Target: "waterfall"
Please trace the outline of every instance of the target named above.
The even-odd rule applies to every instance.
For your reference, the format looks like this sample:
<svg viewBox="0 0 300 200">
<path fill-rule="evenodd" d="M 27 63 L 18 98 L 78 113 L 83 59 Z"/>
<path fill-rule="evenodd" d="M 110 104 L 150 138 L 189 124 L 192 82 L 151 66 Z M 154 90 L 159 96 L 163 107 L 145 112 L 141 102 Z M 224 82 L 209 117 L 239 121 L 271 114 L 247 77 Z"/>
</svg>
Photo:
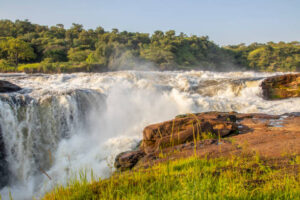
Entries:
<svg viewBox="0 0 300 200">
<path fill-rule="evenodd" d="M 34 75 L 20 74 L 0 74 L 1 79 L 9 81 L 22 87 L 22 91 L 6 94 L 0 94 L 0 187 L 0 193 L 4 199 L 8 196 L 10 191 L 15 199 L 32 199 L 33 196 L 38 197 L 58 184 L 64 184 L 75 174 L 84 169 L 92 170 L 95 176 L 103 178 L 108 177 L 113 169 L 111 168 L 114 157 L 117 153 L 131 149 L 138 143 L 142 136 L 142 130 L 146 125 L 170 119 L 179 114 L 194 112 L 217 111 L 233 111 L 247 113 L 257 113 L 280 114 L 287 112 L 300 112 L 300 102 L 297 98 L 278 101 L 265 101 L 261 96 L 260 82 L 266 77 L 278 74 L 278 73 L 234 72 L 223 73 L 219 72 L 196 71 L 182 72 L 177 71 L 165 72 L 119 71 L 121 72 L 95 73 L 57 74 L 52 75 L 38 74 Z"/>
<path fill-rule="evenodd" d="M 105 108 L 105 96 L 101 93 L 90 90 L 83 90 L 77 89 L 61 93 L 49 94 L 36 99 L 27 95 L 12 95 L 2 96 L 0 102 L 0 122 L 1 132 L 2 146 L 4 146 L 6 159 L 2 163 L 2 173 L 8 176 L 1 180 L 0 185 L 19 183 L 17 184 L 27 184 L 31 178 L 47 171 L 52 165 L 54 161 L 53 158 L 59 143 L 63 139 L 68 139 L 82 131 L 89 132 L 89 124 L 88 113 L 95 112 L 101 113 Z M 40 182 L 40 179 L 35 180 Z"/>
</svg>

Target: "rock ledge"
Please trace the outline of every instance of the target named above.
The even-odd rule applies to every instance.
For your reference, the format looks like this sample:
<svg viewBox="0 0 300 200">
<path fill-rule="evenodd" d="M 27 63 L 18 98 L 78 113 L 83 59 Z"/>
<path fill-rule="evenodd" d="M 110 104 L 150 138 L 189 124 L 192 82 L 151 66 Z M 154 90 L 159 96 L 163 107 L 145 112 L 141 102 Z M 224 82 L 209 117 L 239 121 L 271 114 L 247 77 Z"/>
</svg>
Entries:
<svg viewBox="0 0 300 200">
<path fill-rule="evenodd" d="M 300 73 L 296 74 L 289 74 L 270 77 L 264 80 L 261 85 L 263 92 L 263 97 L 268 100 L 272 100 L 289 98 L 294 97 L 300 97 Z"/>
<path fill-rule="evenodd" d="M 116 157 L 115 166 L 118 170 L 122 171 L 134 168 L 145 167 L 152 165 L 156 163 L 179 158 L 197 155 L 197 156 L 216 157 L 221 156 L 236 155 L 247 152 L 258 154 L 270 158 L 279 157 L 287 153 L 300 155 L 300 113 L 295 113 L 279 115 L 255 114 L 247 114 L 216 112 L 208 112 L 204 113 L 181 115 L 172 120 L 160 123 L 150 125 L 144 128 L 142 142 L 138 149 L 133 151 L 123 152 Z"/>
</svg>

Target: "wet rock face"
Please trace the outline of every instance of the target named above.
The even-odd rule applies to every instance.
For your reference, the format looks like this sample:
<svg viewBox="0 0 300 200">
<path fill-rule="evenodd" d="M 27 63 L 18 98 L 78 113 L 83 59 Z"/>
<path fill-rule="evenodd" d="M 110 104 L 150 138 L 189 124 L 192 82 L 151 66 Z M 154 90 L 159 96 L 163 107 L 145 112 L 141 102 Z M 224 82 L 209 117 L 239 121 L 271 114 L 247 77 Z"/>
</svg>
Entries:
<svg viewBox="0 0 300 200">
<path fill-rule="evenodd" d="M 15 92 L 21 90 L 22 88 L 18 86 L 7 81 L 0 80 L 0 93 L 11 92 Z"/>
<path fill-rule="evenodd" d="M 6 156 L 4 143 L 2 135 L 1 128 L 0 129 L 0 190 L 3 187 L 8 184 L 9 177 L 8 176 L 8 165 L 6 160 Z"/>
<path fill-rule="evenodd" d="M 129 151 L 121 153 L 116 157 L 115 161 L 114 166 L 121 171 L 126 171 L 124 170 L 132 169 L 137 163 L 145 154 L 144 152 L 140 150 L 135 150 L 137 151 Z"/>
<path fill-rule="evenodd" d="M 272 100 L 289 98 L 294 97 L 300 97 L 300 73 L 296 74 L 289 74 L 271 77 L 268 78 L 263 81 L 261 85 L 263 92 L 263 97 L 268 100 Z"/>
</svg>

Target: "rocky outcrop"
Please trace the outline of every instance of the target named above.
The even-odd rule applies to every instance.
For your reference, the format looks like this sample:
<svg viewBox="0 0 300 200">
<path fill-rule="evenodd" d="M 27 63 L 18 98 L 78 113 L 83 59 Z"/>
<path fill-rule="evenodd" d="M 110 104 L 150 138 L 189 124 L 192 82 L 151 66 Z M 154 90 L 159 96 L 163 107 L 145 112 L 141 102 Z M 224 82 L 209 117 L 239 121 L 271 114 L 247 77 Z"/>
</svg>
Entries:
<svg viewBox="0 0 300 200">
<path fill-rule="evenodd" d="M 205 113 L 191 114 L 178 116 L 172 120 L 147 126 L 143 132 L 143 139 L 141 144 L 137 150 L 121 153 L 116 158 L 115 167 L 122 171 L 128 169 L 142 167 L 146 167 L 154 163 L 184 157 L 196 155 L 200 156 L 213 157 L 239 154 L 247 152 L 259 154 L 268 157 L 279 157 L 287 153 L 300 154 L 300 114 L 296 113 L 280 115 L 254 114 L 224 113 L 220 112 L 209 112 Z"/>
<path fill-rule="evenodd" d="M 141 148 L 144 152 L 148 154 L 152 152 L 159 151 L 157 150 L 171 146 L 178 145 L 197 140 L 209 137 L 212 138 L 224 137 L 237 131 L 236 116 L 230 113 L 201 113 L 199 114 L 194 114 L 177 116 L 175 119 L 165 122 L 148 126 L 144 129 L 143 134 L 143 139 L 142 143 Z"/>
<path fill-rule="evenodd" d="M 198 141 L 202 139 L 216 138 L 228 136 L 228 135 L 237 133 L 238 128 L 236 122 L 236 117 L 234 113 L 223 113 L 212 112 L 208 113 L 204 113 L 181 115 L 172 120 L 147 126 L 143 132 L 143 139 L 141 144 L 137 150 L 124 152 L 118 155 L 115 160 L 115 167 L 122 171 L 133 168 L 142 158 L 151 159 L 155 158 L 157 153 L 161 150 L 195 141 Z"/>
<path fill-rule="evenodd" d="M 21 90 L 22 88 L 18 86 L 7 81 L 1 80 L 0 81 L 0 93 L 11 92 L 15 92 Z"/>
<path fill-rule="evenodd" d="M 261 85 L 263 92 L 263 97 L 268 100 L 272 100 L 289 98 L 294 97 L 300 97 L 300 73 L 296 74 L 289 74 L 271 77 L 268 78 L 263 81 Z"/>
</svg>

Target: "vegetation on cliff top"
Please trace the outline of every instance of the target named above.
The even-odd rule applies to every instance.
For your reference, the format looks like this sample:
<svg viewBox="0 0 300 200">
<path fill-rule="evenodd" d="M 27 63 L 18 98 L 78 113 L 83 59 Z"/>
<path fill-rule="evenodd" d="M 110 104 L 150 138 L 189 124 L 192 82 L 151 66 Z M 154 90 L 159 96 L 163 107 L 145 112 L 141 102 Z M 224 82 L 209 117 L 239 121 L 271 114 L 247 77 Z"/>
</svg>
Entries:
<svg viewBox="0 0 300 200">
<path fill-rule="evenodd" d="M 257 155 L 252 156 L 246 155 L 238 157 L 209 159 L 194 157 L 160 163 L 147 169 L 138 169 L 121 173 L 115 173 L 110 178 L 96 181 L 93 178 L 90 183 L 84 175 L 79 179 L 71 181 L 66 187 L 60 186 L 43 197 L 44 200 L 65 199 L 165 199 L 242 199 L 300 199 L 300 177 L 299 168 L 300 160 L 299 156 L 291 156 L 284 165 L 274 162 L 266 162 Z"/>
<path fill-rule="evenodd" d="M 101 27 L 85 30 L 82 25 L 74 23 L 69 29 L 65 29 L 63 25 L 59 24 L 49 27 L 31 23 L 27 20 L 17 20 L 13 22 L 9 20 L 0 20 L 0 72 L 38 72 L 51 73 L 85 71 L 98 71 L 122 69 L 139 69 L 147 63 L 153 64 L 156 68 L 161 70 L 184 69 L 222 70 L 241 69 L 246 69 L 262 71 L 293 71 L 300 70 L 300 43 L 297 41 L 289 43 L 282 42 L 262 44 L 254 43 L 248 46 L 243 44 L 223 47 L 220 47 L 214 43 L 206 36 L 199 37 L 195 35 L 188 36 L 183 33 L 177 34 L 172 30 L 166 32 L 156 31 L 151 35 L 147 33 L 119 32 L 117 28 L 110 31 L 106 31 Z"/>
</svg>

